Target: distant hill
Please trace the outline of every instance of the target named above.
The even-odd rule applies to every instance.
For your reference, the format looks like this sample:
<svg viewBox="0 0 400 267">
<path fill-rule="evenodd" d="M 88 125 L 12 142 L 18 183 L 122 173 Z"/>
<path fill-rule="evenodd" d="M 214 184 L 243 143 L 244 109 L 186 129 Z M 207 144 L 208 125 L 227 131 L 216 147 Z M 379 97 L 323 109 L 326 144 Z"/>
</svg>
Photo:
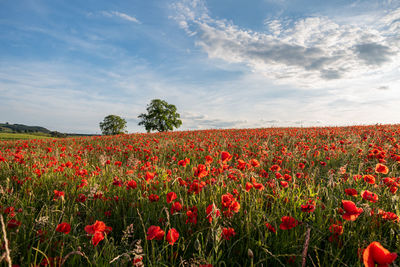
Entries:
<svg viewBox="0 0 400 267">
<path fill-rule="evenodd" d="M 29 126 L 21 124 L 16 124 L 0 123 L 0 132 L 8 132 L 27 133 L 39 133 L 37 132 L 49 134 L 51 133 L 51 131 L 43 127 L 37 126 Z"/>
<path fill-rule="evenodd" d="M 96 136 L 93 134 L 87 134 L 65 133 L 61 133 L 57 131 L 52 131 L 40 126 L 29 126 L 21 124 L 0 123 L 0 133 L 24 133 L 43 136 L 59 137 L 66 137 L 71 136 L 69 137 L 90 136 Z"/>
</svg>

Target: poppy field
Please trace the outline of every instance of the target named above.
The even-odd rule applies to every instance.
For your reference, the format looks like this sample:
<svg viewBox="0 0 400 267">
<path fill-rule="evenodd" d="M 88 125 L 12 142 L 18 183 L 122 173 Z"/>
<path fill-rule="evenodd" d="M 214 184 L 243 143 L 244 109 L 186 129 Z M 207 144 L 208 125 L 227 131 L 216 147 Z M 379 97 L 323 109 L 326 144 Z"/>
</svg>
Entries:
<svg viewBox="0 0 400 267">
<path fill-rule="evenodd" d="M 396 256 L 400 249 L 399 207 L 400 165 L 400 125 L 375 125 L 371 126 L 310 128 L 282 128 L 187 131 L 76 138 L 8 141 L 0 141 L 0 207 L 1 221 L 0 260 L 1 265 L 26 266 L 377 266 L 389 266 L 400 262 Z"/>
</svg>

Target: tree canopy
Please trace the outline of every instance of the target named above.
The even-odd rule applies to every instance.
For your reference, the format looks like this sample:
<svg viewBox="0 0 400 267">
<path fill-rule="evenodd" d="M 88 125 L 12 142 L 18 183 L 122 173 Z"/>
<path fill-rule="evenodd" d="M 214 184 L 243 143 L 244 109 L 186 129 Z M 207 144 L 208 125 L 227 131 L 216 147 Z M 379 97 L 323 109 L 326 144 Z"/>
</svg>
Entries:
<svg viewBox="0 0 400 267">
<path fill-rule="evenodd" d="M 153 99 L 147 107 L 147 114 L 143 113 L 137 117 L 142 120 L 139 123 L 139 125 L 144 125 L 147 132 L 154 130 L 161 132 L 167 131 L 171 131 L 175 128 L 179 128 L 183 122 L 179 119 L 181 114 L 177 113 L 176 105 L 168 104 L 166 101 L 158 99 Z"/>
<path fill-rule="evenodd" d="M 100 128 L 104 136 L 105 135 L 112 135 L 121 134 L 126 132 L 126 120 L 116 115 L 109 115 L 104 118 L 103 122 L 100 122 Z"/>
</svg>

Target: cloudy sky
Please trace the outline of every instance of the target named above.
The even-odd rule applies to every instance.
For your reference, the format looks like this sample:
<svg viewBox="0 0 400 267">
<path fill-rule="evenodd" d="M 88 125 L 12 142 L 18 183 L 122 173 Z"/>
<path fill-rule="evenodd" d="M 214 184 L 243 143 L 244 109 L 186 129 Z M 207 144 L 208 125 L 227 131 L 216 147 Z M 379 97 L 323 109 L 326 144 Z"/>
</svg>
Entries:
<svg viewBox="0 0 400 267">
<path fill-rule="evenodd" d="M 92 0 L 0 0 L 0 122 L 18 123 L 43 126 L 61 132 L 100 133 L 99 122 L 109 114 L 119 115 L 126 119 L 129 132 L 144 131 L 138 124 L 138 116 L 152 99 L 159 98 L 176 105 L 183 122 L 181 129 L 244 128 L 287 126 L 353 125 L 400 122 L 400 0 L 378 0 L 365 1 L 337 0 L 326 1 L 308 0 L 252 0 L 246 1 L 224 0 L 126 0 L 122 1 Z"/>
</svg>

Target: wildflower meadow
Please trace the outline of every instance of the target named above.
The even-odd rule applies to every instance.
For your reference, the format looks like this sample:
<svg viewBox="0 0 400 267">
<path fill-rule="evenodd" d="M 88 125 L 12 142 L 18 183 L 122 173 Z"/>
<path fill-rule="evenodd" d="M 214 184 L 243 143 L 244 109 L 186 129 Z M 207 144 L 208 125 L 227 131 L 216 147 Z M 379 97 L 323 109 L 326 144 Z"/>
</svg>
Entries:
<svg viewBox="0 0 400 267">
<path fill-rule="evenodd" d="M 242 129 L 165 132 L 161 133 L 32 140 L 0 141 L 0 208 L 1 220 L 0 263 L 5 266 L 366 266 L 398 264 L 397 254 L 400 250 L 399 204 L 400 166 L 400 125 L 374 125 L 346 127 Z"/>
</svg>

